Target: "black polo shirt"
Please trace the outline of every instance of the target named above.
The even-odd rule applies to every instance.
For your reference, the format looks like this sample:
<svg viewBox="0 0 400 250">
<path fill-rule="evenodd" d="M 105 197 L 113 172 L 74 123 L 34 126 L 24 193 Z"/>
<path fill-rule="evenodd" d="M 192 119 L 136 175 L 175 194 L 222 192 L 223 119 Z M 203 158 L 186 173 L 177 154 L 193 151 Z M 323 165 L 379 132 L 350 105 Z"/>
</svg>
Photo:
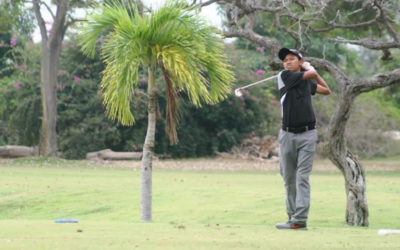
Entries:
<svg viewBox="0 0 400 250">
<path fill-rule="evenodd" d="M 315 126 L 316 120 L 312 105 L 311 95 L 315 95 L 317 87 L 317 84 L 311 80 L 302 80 L 304 72 L 297 72 L 287 70 L 281 71 L 278 76 L 278 85 L 280 92 L 280 101 L 282 109 L 282 127 L 298 128 L 306 126 Z"/>
</svg>

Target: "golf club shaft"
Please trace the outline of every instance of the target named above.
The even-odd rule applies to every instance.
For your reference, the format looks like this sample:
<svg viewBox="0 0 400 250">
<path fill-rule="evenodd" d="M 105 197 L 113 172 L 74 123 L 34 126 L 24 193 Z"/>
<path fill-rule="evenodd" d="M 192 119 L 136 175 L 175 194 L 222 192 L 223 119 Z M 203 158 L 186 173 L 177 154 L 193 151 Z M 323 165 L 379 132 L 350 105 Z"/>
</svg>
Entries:
<svg viewBox="0 0 400 250">
<path fill-rule="evenodd" d="M 262 83 L 266 81 L 271 80 L 277 77 L 279 75 L 275 75 L 273 76 L 272 76 L 268 78 L 262 80 L 249 84 L 242 87 L 236 88 L 239 89 L 245 89 L 258 84 Z"/>
</svg>

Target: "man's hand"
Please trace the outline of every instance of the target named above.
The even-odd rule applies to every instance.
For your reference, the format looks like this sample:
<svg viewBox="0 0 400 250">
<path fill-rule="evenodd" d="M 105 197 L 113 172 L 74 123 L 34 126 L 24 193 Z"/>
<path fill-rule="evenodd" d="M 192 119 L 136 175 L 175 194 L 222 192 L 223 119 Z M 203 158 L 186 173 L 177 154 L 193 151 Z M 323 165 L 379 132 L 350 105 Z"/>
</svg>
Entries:
<svg viewBox="0 0 400 250">
<path fill-rule="evenodd" d="M 308 62 L 304 62 L 301 66 L 305 71 L 314 70 L 315 72 L 315 68 Z"/>
<path fill-rule="evenodd" d="M 322 94 L 324 95 L 328 95 L 332 92 L 331 91 L 329 87 L 325 81 L 317 72 L 314 68 L 309 62 L 304 62 L 301 66 L 305 71 L 303 75 L 303 80 L 314 79 L 317 81 L 317 86 L 316 93 Z"/>
</svg>

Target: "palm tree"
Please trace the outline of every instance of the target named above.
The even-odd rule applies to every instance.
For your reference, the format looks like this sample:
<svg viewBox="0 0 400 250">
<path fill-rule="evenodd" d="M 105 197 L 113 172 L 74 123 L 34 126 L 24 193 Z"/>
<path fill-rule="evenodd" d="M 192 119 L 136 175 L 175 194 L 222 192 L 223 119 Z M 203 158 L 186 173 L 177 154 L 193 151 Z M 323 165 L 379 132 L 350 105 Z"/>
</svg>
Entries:
<svg viewBox="0 0 400 250">
<path fill-rule="evenodd" d="M 135 88 L 138 83 L 138 68 L 147 68 L 148 74 L 148 84 L 147 88 L 148 102 L 148 127 L 144 144 L 141 168 L 141 220 L 146 221 L 152 221 L 152 159 L 154 152 L 156 120 L 156 107 L 158 90 L 156 84 L 156 67 L 161 70 L 165 79 L 167 104 L 166 109 L 166 130 L 172 144 L 177 143 L 177 135 L 176 128 L 179 116 L 178 97 L 178 92 L 185 91 L 192 103 L 200 107 L 203 103 L 212 104 L 217 103 L 226 98 L 231 91 L 230 87 L 234 78 L 223 52 L 224 45 L 220 32 L 200 18 L 194 8 L 187 8 L 185 1 L 168 1 L 158 11 L 146 14 L 140 13 L 134 4 L 130 4 L 127 8 L 115 0 L 105 5 L 96 13 L 90 16 L 82 31 L 81 42 L 82 50 L 86 55 L 94 56 L 97 42 L 102 34 L 106 34 L 101 47 L 101 56 L 106 65 L 101 83 L 101 89 L 103 94 L 105 107 L 110 118 L 116 119 L 124 125 L 133 125 L 134 117 L 130 110 L 130 106 Z"/>
</svg>

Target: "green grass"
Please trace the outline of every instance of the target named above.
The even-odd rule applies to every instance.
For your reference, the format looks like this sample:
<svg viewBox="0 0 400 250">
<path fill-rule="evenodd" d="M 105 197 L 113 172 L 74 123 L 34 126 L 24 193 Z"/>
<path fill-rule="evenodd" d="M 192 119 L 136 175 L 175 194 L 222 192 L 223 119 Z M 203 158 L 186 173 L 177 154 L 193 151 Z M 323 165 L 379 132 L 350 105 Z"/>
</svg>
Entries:
<svg viewBox="0 0 400 250">
<path fill-rule="evenodd" d="M 69 161 L 37 158 L 0 162 L 0 249 L 206 249 L 395 249 L 400 247 L 400 235 L 377 236 L 378 228 L 400 228 L 400 171 L 367 172 L 367 192 L 370 211 L 370 228 L 350 227 L 343 225 L 346 205 L 343 178 L 338 171 L 314 171 L 311 177 L 312 191 L 312 204 L 309 219 L 309 230 L 304 232 L 281 231 L 275 230 L 274 223 L 286 221 L 283 182 L 277 171 L 264 171 L 242 170 L 238 171 L 204 170 L 169 170 L 157 168 L 157 162 L 154 163 L 153 182 L 153 223 L 144 223 L 140 221 L 139 199 L 140 171 L 136 168 L 132 169 L 117 167 L 102 166 L 82 161 Z M 55 218 L 75 218 L 79 220 L 78 224 L 54 224 Z"/>
</svg>

